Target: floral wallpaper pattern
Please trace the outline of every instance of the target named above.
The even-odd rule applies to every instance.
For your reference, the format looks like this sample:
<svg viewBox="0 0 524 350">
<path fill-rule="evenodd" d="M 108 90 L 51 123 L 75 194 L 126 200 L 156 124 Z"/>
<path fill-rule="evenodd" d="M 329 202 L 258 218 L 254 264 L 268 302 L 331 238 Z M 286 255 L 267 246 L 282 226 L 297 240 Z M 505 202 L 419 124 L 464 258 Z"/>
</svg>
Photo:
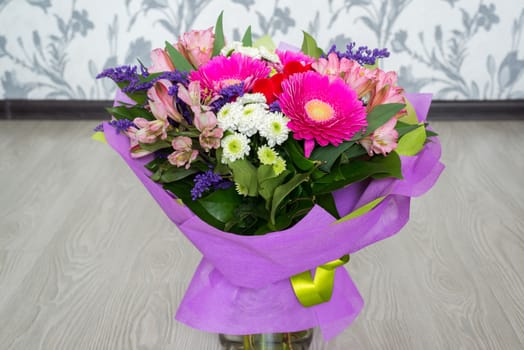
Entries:
<svg viewBox="0 0 524 350">
<path fill-rule="evenodd" d="M 490 0 L 331 0 L 320 1 L 266 0 L 129 0 L 110 2 L 99 0 L 0 0 L 0 99 L 110 99 L 115 91 L 111 81 L 95 80 L 94 76 L 105 68 L 123 64 L 136 63 L 138 58 L 148 66 L 150 49 L 163 46 L 165 39 L 175 43 L 179 34 L 190 29 L 204 29 L 213 25 L 219 12 L 224 9 L 224 26 L 227 37 L 238 40 L 245 27 L 251 24 L 255 38 L 269 33 L 276 43 L 283 41 L 300 46 L 303 30 L 312 34 L 325 50 L 335 43 L 341 49 L 351 40 L 360 45 L 390 49 L 392 56 L 382 62 L 383 69 L 399 71 L 399 83 L 411 92 L 432 92 L 435 98 L 445 100 L 524 99 L 524 3 L 519 0 L 496 1 Z"/>
</svg>

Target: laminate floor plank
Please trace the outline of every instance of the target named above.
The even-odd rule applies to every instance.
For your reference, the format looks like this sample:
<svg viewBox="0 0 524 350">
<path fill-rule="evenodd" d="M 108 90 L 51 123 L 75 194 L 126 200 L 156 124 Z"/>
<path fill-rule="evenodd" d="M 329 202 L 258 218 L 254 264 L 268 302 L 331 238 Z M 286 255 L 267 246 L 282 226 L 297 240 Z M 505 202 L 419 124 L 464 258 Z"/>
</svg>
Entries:
<svg viewBox="0 0 524 350">
<path fill-rule="evenodd" d="M 171 223 L 121 159 L 108 147 L 89 138 L 93 126 L 91 122 L 0 121 L 0 147 L 5 150 L 0 157 L 0 299 L 0 350 L 97 349 L 201 349 L 220 350 L 216 335 L 195 330 L 175 321 L 173 317 L 200 259 L 200 254 Z M 354 349 L 524 349 L 524 137 L 524 123 L 517 121 L 500 122 L 432 122 L 441 137 L 445 170 L 435 187 L 427 195 L 412 200 L 411 220 L 399 234 L 353 254 L 347 268 L 365 300 L 365 307 L 353 324 L 335 339 L 325 344 L 317 332 L 313 350 Z"/>
</svg>

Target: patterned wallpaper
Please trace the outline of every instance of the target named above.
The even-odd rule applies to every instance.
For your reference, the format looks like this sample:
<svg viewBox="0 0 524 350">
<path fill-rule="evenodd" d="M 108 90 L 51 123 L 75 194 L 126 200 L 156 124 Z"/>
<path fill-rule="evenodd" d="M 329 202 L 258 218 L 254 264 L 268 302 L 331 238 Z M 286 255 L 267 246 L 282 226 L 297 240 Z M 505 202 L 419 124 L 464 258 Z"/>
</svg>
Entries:
<svg viewBox="0 0 524 350">
<path fill-rule="evenodd" d="M 106 67 L 135 62 L 139 57 L 147 66 L 151 49 L 163 46 L 164 40 L 175 41 L 179 34 L 192 28 L 203 29 L 212 26 L 220 10 L 225 10 L 225 31 L 228 38 L 238 39 L 247 25 L 252 25 L 255 37 L 265 34 L 271 35 L 276 43 L 283 41 L 300 46 L 303 29 L 312 34 L 324 49 L 335 43 L 342 49 L 348 41 L 356 41 L 358 45 L 389 48 L 393 55 L 382 63 L 383 68 L 398 71 L 400 83 L 409 91 L 433 92 L 437 99 L 524 99 L 524 2 L 520 0 L 495 1 L 491 0 L 300 0 L 130 0 L 118 1 L 96 0 L 0 0 L 0 98 L 45 99 L 110 99 L 115 91 L 111 81 L 95 80 L 94 76 Z"/>
</svg>

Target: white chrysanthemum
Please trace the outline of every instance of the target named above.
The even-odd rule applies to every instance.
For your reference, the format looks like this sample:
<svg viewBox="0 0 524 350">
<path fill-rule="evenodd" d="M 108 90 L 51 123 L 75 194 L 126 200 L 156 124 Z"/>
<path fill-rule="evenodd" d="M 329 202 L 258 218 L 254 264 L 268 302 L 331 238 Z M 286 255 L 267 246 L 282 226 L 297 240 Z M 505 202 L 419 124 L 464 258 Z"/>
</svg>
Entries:
<svg viewBox="0 0 524 350">
<path fill-rule="evenodd" d="M 227 103 L 218 111 L 217 115 L 217 119 L 218 125 L 221 129 L 226 130 L 236 131 L 237 129 L 238 123 L 242 109 L 242 105 L 234 102 L 235 103 Z"/>
<path fill-rule="evenodd" d="M 265 117 L 262 121 L 259 126 L 259 131 L 260 135 L 267 139 L 268 145 L 272 147 L 276 145 L 279 145 L 286 141 L 288 137 L 289 131 L 287 124 L 289 122 L 289 118 L 285 117 L 282 113 L 278 112 L 274 112 L 272 113 L 267 113 Z"/>
<path fill-rule="evenodd" d="M 233 162 L 237 160 L 242 159 L 248 154 L 250 150 L 249 139 L 244 135 L 237 133 L 233 133 L 226 136 L 221 140 L 221 146 L 223 151 L 222 158 L 222 162 L 226 164 L 229 162 Z"/>
<path fill-rule="evenodd" d="M 248 56 L 255 59 L 260 59 L 263 57 L 262 56 L 259 49 L 257 48 L 252 47 L 240 46 L 236 51 L 246 56 Z"/>
<path fill-rule="evenodd" d="M 238 52 L 238 50 L 241 46 L 242 48 L 242 43 L 238 41 L 234 41 L 224 46 L 221 51 L 220 50 L 221 55 L 228 56 L 232 53 L 234 52 Z"/>
<path fill-rule="evenodd" d="M 277 157 L 274 164 L 273 165 L 273 171 L 274 171 L 276 176 L 280 175 L 286 168 L 286 162 L 281 156 Z"/>
<path fill-rule="evenodd" d="M 248 94 L 245 94 L 237 99 L 236 102 L 241 104 L 243 105 L 255 103 L 262 104 L 264 104 L 264 108 L 265 106 L 266 100 L 265 96 L 261 93 L 252 93 Z"/>
<path fill-rule="evenodd" d="M 242 55 L 251 57 L 257 59 L 261 59 L 262 55 L 259 49 L 254 47 L 249 47 L 243 46 L 243 42 L 235 41 L 223 47 L 222 51 L 221 49 L 221 54 L 227 56 L 231 55 L 233 53 L 241 53 Z"/>
<path fill-rule="evenodd" d="M 257 155 L 260 161 L 263 165 L 273 165 L 279 157 L 277 152 L 275 150 L 268 146 L 260 146 L 257 151 Z"/>
<path fill-rule="evenodd" d="M 247 187 L 238 183 L 235 183 L 235 188 L 238 194 L 239 194 L 245 197 L 246 196 L 247 196 L 249 192 Z"/>
<path fill-rule="evenodd" d="M 258 126 L 262 123 L 265 118 L 267 113 L 263 105 L 259 104 L 249 104 L 244 106 L 239 114 L 237 126 L 237 131 L 245 135 L 250 136 L 254 135 L 258 130 Z"/>
<path fill-rule="evenodd" d="M 259 51 L 262 58 L 268 61 L 275 63 L 279 63 L 280 61 L 279 56 L 273 52 L 269 51 L 266 47 L 262 46 L 260 48 L 259 46 Z"/>
</svg>

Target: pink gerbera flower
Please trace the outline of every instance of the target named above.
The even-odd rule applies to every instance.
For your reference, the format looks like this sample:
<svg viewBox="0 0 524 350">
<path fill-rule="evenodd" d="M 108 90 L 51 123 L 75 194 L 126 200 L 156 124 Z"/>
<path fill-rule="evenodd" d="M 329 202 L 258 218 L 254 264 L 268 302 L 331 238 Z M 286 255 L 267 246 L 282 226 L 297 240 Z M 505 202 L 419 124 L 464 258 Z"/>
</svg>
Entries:
<svg viewBox="0 0 524 350">
<path fill-rule="evenodd" d="M 199 81 L 202 88 L 207 91 L 218 93 L 224 88 L 230 86 L 244 83 L 244 91 L 250 90 L 255 80 L 267 77 L 271 70 L 263 61 L 246 56 L 238 53 L 234 53 L 230 57 L 222 56 L 216 56 L 196 71 L 191 72 L 190 77 L 190 81 Z"/>
<path fill-rule="evenodd" d="M 309 157 L 316 143 L 323 147 L 329 144 L 337 146 L 344 141 L 350 139 L 357 132 L 367 125 L 365 108 L 358 99 L 356 93 L 344 83 L 343 79 L 337 78 L 330 82 L 328 77 L 315 72 L 307 72 L 291 75 L 282 85 L 283 91 L 279 98 L 281 109 L 290 119 L 288 126 L 293 133 L 294 138 L 298 140 L 305 140 L 304 147 L 306 156 Z"/>
<path fill-rule="evenodd" d="M 316 61 L 315 60 L 314 58 L 306 55 L 299 51 L 295 52 L 294 51 L 282 50 L 277 49 L 275 52 L 278 56 L 283 67 L 284 66 L 290 62 L 299 62 L 303 64 L 304 65 L 311 64 Z"/>
</svg>

